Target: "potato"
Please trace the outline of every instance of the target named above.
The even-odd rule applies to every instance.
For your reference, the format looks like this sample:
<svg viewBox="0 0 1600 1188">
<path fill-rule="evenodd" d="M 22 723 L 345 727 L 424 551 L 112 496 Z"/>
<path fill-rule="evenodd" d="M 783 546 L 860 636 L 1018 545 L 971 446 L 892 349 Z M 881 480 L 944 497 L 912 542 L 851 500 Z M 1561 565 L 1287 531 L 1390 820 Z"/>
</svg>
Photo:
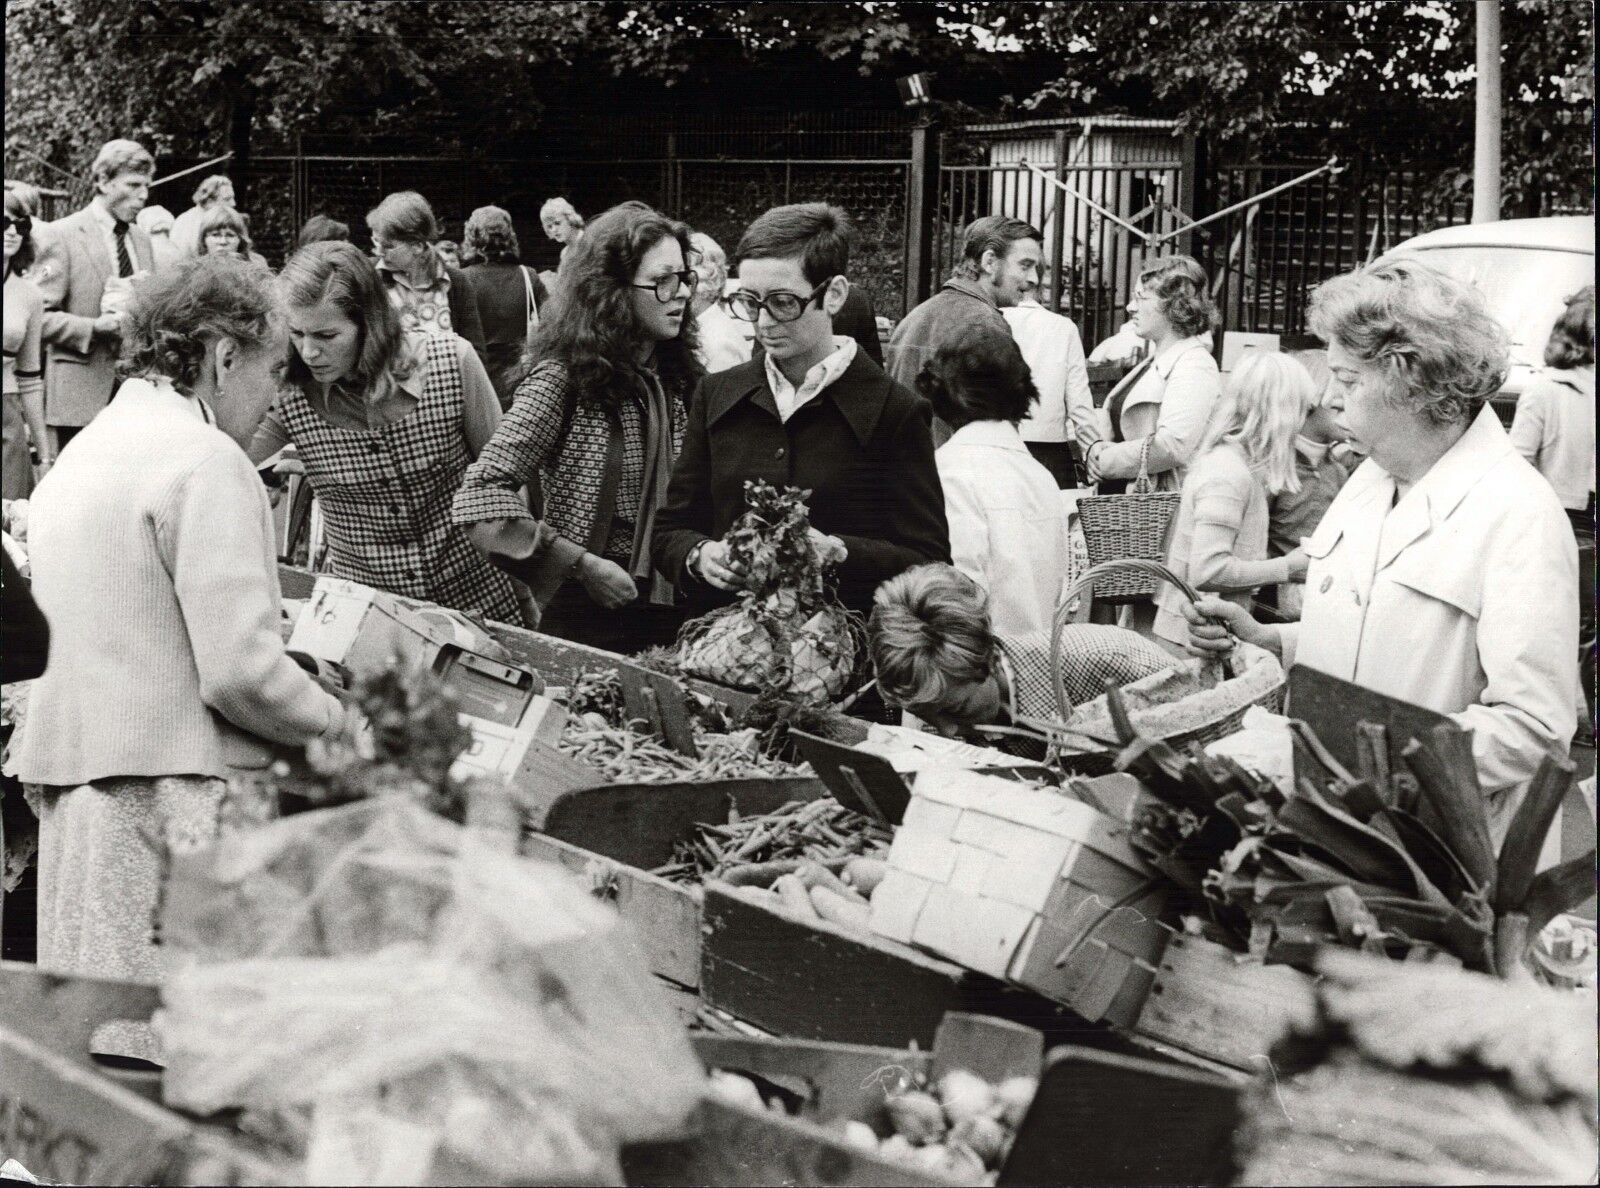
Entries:
<svg viewBox="0 0 1600 1188">
<path fill-rule="evenodd" d="M 946 1132 L 944 1113 L 938 1101 L 927 1092 L 911 1091 L 888 1098 L 887 1107 L 895 1131 L 917 1146 L 938 1142 Z"/>
<path fill-rule="evenodd" d="M 952 1125 L 960 1124 L 968 1119 L 988 1115 L 995 1104 L 995 1089 L 983 1078 L 965 1069 L 953 1069 L 941 1079 L 938 1087 L 940 1100 L 945 1114 Z"/>
<path fill-rule="evenodd" d="M 850 1146 L 860 1150 L 877 1153 L 880 1146 L 878 1137 L 870 1125 L 857 1120 L 845 1120 L 841 1128 L 844 1141 Z"/>
<path fill-rule="evenodd" d="M 1001 1120 L 1014 1130 L 1019 1127 L 1030 1106 L 1038 1088 L 1037 1078 L 1019 1076 L 1006 1079 L 998 1088 L 997 1097 L 1001 1107 Z"/>
<path fill-rule="evenodd" d="M 996 1119 L 985 1116 L 972 1116 L 955 1125 L 950 1132 L 950 1142 L 953 1147 L 960 1145 L 970 1150 L 988 1168 L 997 1167 L 1002 1159 L 1008 1136 L 1004 1127 Z"/>
</svg>

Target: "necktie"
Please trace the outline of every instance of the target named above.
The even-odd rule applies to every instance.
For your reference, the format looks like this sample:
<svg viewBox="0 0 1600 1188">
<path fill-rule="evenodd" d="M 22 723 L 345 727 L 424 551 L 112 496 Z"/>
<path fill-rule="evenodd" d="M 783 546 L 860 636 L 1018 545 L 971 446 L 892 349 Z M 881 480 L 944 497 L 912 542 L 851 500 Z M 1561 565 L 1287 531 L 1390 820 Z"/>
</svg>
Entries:
<svg viewBox="0 0 1600 1188">
<path fill-rule="evenodd" d="M 118 277 L 132 277 L 134 270 L 128 246 L 127 237 L 130 226 L 128 222 L 117 220 L 114 223 L 114 235 L 116 246 L 118 273 Z"/>
</svg>

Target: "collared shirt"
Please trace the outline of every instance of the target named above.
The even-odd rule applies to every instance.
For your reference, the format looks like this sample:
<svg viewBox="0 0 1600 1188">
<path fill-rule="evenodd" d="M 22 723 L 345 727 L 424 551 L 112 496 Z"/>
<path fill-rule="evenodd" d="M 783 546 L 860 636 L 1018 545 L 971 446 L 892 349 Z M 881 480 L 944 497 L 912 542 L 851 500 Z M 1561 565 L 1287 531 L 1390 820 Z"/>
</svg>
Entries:
<svg viewBox="0 0 1600 1188">
<path fill-rule="evenodd" d="M 834 352 L 811 368 L 798 388 L 790 384 L 770 355 L 763 356 L 766 375 L 781 421 L 786 423 L 795 412 L 840 378 L 854 360 L 858 349 L 858 343 L 852 338 L 834 335 Z"/>
<path fill-rule="evenodd" d="M 1080 333 L 1071 319 L 1046 309 L 1031 298 L 1002 311 L 1032 376 L 1040 399 L 1018 427 L 1022 440 L 1036 442 L 1065 442 L 1075 437 L 1078 426 L 1093 422 L 1094 407 Z"/>
<path fill-rule="evenodd" d="M 449 274 L 435 253 L 430 252 L 429 258 L 432 278 L 422 285 L 415 284 L 407 274 L 379 266 L 379 271 L 391 303 L 399 315 L 403 331 L 410 333 L 436 333 L 453 330 L 449 306 L 451 284 Z"/>
<path fill-rule="evenodd" d="M 1497 841 L 1502 838 L 1521 792 L 1547 752 L 1565 753 L 1577 722 L 1577 559 L 1570 525 L 1550 487 L 1512 447 L 1493 410 L 1485 407 L 1461 439 L 1397 502 L 1394 477 L 1370 459 L 1355 472 L 1304 547 L 1310 561 L 1301 623 L 1280 626 L 1285 667 L 1299 663 L 1441 713 L 1471 732 L 1473 752 Z"/>
<path fill-rule="evenodd" d="M 748 361 L 752 355 L 752 342 L 740 327 L 750 325 L 733 318 L 718 300 L 705 308 L 697 318 L 700 340 L 699 353 L 707 374 L 714 374 Z"/>
<path fill-rule="evenodd" d="M 1207 422 L 1221 392 L 1221 375 L 1210 351 L 1210 334 L 1202 334 L 1177 342 L 1155 357 L 1122 403 L 1120 442 L 1114 440 L 1110 419 L 1109 402 L 1097 412 L 1101 432 L 1107 444 L 1098 451 L 1096 462 L 1103 477 L 1132 479 L 1138 476 L 1144 437 L 1151 437 L 1147 470 L 1152 477 L 1162 475 L 1161 488 L 1178 489 L 1184 471 L 1200 443 Z"/>
<path fill-rule="evenodd" d="M 416 362 L 407 375 L 397 379 L 386 372 L 369 396 L 337 383 L 324 390 L 314 383 L 306 394 L 313 409 L 332 424 L 350 430 L 376 430 L 404 418 L 416 409 L 424 390 L 427 370 L 423 362 L 428 335 L 407 335 L 404 348 Z M 465 339 L 453 335 L 463 388 L 463 430 L 470 454 L 476 457 L 500 423 L 501 412 L 498 399 L 481 361 Z M 291 443 L 290 434 L 276 406 L 264 418 L 247 451 L 253 462 L 260 463 Z"/>
<path fill-rule="evenodd" d="M 1049 631 L 1066 576 L 1069 552 L 1067 508 L 1050 473 L 1031 456 L 1015 425 L 1000 421 L 982 421 L 961 426 L 934 455 L 944 495 L 953 564 L 989 592 L 991 627 L 1002 636 Z"/>
</svg>

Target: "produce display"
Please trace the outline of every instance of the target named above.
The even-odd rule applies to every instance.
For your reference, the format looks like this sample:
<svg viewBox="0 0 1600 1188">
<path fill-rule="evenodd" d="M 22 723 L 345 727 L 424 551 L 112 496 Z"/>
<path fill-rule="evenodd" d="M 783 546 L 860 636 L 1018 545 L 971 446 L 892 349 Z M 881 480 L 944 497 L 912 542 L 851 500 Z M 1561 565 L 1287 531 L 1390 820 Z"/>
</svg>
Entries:
<svg viewBox="0 0 1600 1188">
<path fill-rule="evenodd" d="M 863 627 L 832 597 L 823 560 L 812 537 L 806 502 L 810 492 L 754 481 L 744 484 L 749 509 L 726 532 L 730 564 L 745 571 L 748 583 L 735 602 L 685 625 L 677 658 L 683 672 L 747 690 L 776 693 L 821 705 L 844 696 L 865 653 Z"/>
<path fill-rule="evenodd" d="M 698 710 L 694 731 L 697 756 L 691 757 L 673 749 L 653 735 L 637 729 L 625 711 L 620 680 L 615 671 L 586 673 L 575 682 L 567 707 L 573 712 L 556 746 L 560 751 L 599 769 L 611 783 L 649 783 L 746 778 L 775 778 L 809 775 L 809 768 L 771 756 L 763 750 L 761 732 L 753 726 L 731 729 L 718 708 L 691 694 L 689 703 Z"/>
<path fill-rule="evenodd" d="M 1159 870 L 1189 895 L 1190 908 L 1225 942 L 1267 959 L 1303 964 L 1318 945 L 1344 946 L 1395 958 L 1445 961 L 1508 977 L 1528 967 L 1529 948 L 1552 918 L 1592 896 L 1595 852 L 1534 875 L 1538 853 L 1572 777 L 1570 764 L 1547 757 L 1517 811 L 1497 857 L 1469 749 L 1460 733 L 1441 728 L 1431 740 L 1411 740 L 1403 749 L 1404 770 L 1390 770 L 1388 740 L 1381 727 L 1363 723 L 1360 770 L 1352 773 L 1339 764 L 1304 723 L 1295 722 L 1298 786 L 1292 798 L 1229 759 L 1180 753 L 1164 743 L 1136 738 L 1115 693 L 1108 699 L 1130 744 L 1118 764 L 1139 777 L 1158 802 L 1141 811 L 1135 823 L 1133 845 Z"/>
<path fill-rule="evenodd" d="M 963 1181 L 993 1184 L 1038 1088 L 1036 1077 L 1014 1077 L 995 1085 L 965 1069 L 953 1069 L 933 1083 L 897 1070 L 896 1084 L 885 1096 L 882 1114 L 869 1120 L 840 1118 L 827 1124 L 849 1145 L 922 1171 Z M 794 1095 L 739 1072 L 719 1069 L 711 1073 L 712 1093 L 734 1104 L 788 1114 L 801 1112 Z"/>
<path fill-rule="evenodd" d="M 1597 1090 L 1595 1002 L 1594 998 L 1438 966 L 1376 961 L 1331 950 L 1319 958 L 1318 1018 L 1313 1026 L 1275 1049 L 1271 1074 L 1262 1077 L 1246 1100 L 1238 1141 L 1243 1184 L 1592 1184 L 1600 1152 L 1596 1130 Z"/>
<path fill-rule="evenodd" d="M 889 826 L 848 809 L 828 798 L 807 802 L 795 801 L 771 813 L 742 816 L 732 807 L 726 824 L 700 826 L 693 837 L 678 846 L 672 862 L 651 872 L 678 881 L 703 881 L 714 877 L 757 888 L 798 871 L 802 863 L 842 867 L 850 858 L 875 855 L 886 851 L 892 836 Z"/>
</svg>

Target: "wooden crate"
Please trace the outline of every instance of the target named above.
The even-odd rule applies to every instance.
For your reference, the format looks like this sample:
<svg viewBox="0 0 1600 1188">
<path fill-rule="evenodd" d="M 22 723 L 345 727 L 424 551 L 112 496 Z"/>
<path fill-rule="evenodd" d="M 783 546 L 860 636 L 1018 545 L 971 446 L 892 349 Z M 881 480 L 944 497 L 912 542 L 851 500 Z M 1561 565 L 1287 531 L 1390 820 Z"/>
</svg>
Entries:
<svg viewBox="0 0 1600 1188">
<path fill-rule="evenodd" d="M 1033 992 L 1008 985 L 910 947 L 823 921 L 803 920 L 746 899 L 724 884 L 710 883 L 705 888 L 701 994 L 705 1004 L 775 1035 L 859 1044 L 930 1048 L 946 1013 L 966 1011 L 992 1015 L 1034 1027 L 1055 1042 L 1106 1043 L 1106 1030 Z"/>
<path fill-rule="evenodd" d="M 1161 959 L 1154 984 L 1133 1029 L 1141 1035 L 1237 1069 L 1259 1073 L 1273 1045 L 1294 1023 L 1315 1018 L 1314 979 L 1287 966 L 1265 966 L 1200 937 L 1174 933 Z"/>
</svg>

